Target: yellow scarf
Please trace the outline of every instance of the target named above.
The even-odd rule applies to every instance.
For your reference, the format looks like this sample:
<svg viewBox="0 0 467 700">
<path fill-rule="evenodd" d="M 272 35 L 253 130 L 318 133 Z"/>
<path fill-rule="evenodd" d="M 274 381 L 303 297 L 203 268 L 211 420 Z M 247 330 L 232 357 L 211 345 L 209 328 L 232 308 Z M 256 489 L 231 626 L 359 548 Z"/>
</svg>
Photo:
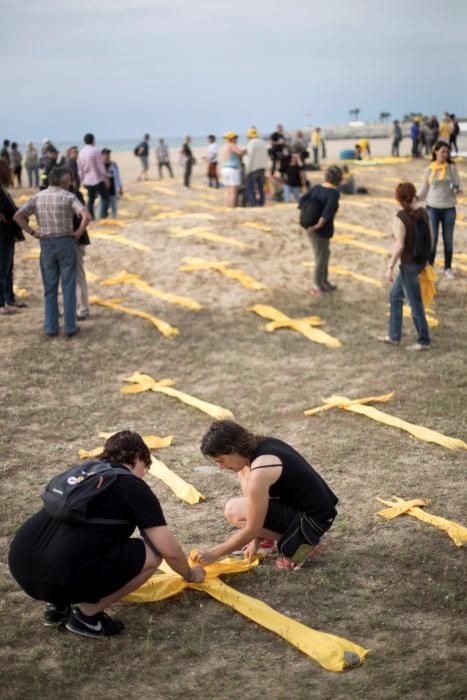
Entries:
<svg viewBox="0 0 467 700">
<path fill-rule="evenodd" d="M 432 183 L 435 178 L 437 173 L 439 172 L 438 180 L 444 180 L 446 175 L 448 163 L 439 164 L 437 161 L 433 161 L 429 167 L 431 171 L 431 174 L 429 178 L 429 182 Z"/>
</svg>

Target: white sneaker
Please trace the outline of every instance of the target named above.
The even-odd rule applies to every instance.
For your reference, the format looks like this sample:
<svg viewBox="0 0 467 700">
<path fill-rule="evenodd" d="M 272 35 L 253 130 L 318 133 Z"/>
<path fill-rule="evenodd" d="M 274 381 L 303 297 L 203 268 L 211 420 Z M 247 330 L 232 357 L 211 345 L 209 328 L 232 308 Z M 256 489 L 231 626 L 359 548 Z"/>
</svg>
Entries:
<svg viewBox="0 0 467 700">
<path fill-rule="evenodd" d="M 453 280 L 455 277 L 455 275 L 452 269 L 446 269 L 444 273 L 444 278 L 447 280 Z"/>
</svg>

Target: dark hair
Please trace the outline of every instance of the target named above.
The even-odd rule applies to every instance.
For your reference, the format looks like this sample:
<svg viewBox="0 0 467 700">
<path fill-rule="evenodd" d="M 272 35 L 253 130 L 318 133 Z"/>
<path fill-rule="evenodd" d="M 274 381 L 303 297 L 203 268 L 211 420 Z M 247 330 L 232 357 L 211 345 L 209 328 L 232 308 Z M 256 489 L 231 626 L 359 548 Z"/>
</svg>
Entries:
<svg viewBox="0 0 467 700">
<path fill-rule="evenodd" d="M 111 149 L 107 148 L 103 148 L 102 150 L 101 148 L 101 153 L 102 155 L 109 154 L 111 153 Z"/>
<path fill-rule="evenodd" d="M 211 139 L 214 143 L 216 140 L 216 139 L 215 135 L 211 134 L 209 134 L 208 137 L 208 139 Z"/>
<path fill-rule="evenodd" d="M 84 143 L 90 145 L 91 145 L 94 143 L 95 139 L 94 135 L 91 133 L 86 133 L 84 137 Z"/>
<path fill-rule="evenodd" d="M 141 459 L 149 469 L 151 462 L 151 457 L 149 449 L 139 434 L 135 432 L 127 430 L 123 430 L 116 433 L 106 440 L 103 451 L 96 459 L 117 462 L 134 466 L 137 459 Z"/>
<path fill-rule="evenodd" d="M 341 183 L 342 179 L 342 171 L 340 167 L 335 165 L 331 166 L 326 170 L 324 178 L 325 178 L 325 181 L 337 186 Z"/>
<path fill-rule="evenodd" d="M 14 151 L 15 150 L 18 148 L 18 144 L 17 142 L 13 142 L 11 145 L 11 147 Z"/>
<path fill-rule="evenodd" d="M 403 209 L 410 209 L 413 202 L 416 196 L 416 189 L 412 182 L 404 182 L 397 185 L 395 192 L 395 196 L 396 200 L 400 203 Z"/>
<path fill-rule="evenodd" d="M 436 160 L 437 152 L 443 147 L 447 147 L 449 150 L 449 155 L 447 161 L 449 163 L 453 163 L 453 162 L 450 155 L 450 146 L 448 142 L 442 139 L 439 139 L 434 145 L 432 149 L 432 161 Z"/>
<path fill-rule="evenodd" d="M 67 167 L 55 167 L 51 169 L 51 170 L 48 176 L 48 180 L 49 186 L 53 186 L 57 187 L 62 185 L 62 183 L 66 177 L 71 177 L 70 169 Z"/>
<path fill-rule="evenodd" d="M 7 139 L 6 138 L 3 142 L 3 146 L 6 147 L 8 147 L 10 145 L 10 141 Z"/>
<path fill-rule="evenodd" d="M 148 140 L 150 139 L 150 135 L 146 133 L 144 136 L 144 140 Z"/>
<path fill-rule="evenodd" d="M 250 458 L 264 438 L 263 436 L 253 434 L 238 424 L 231 420 L 218 420 L 213 423 L 203 437 L 200 448 L 203 455 L 214 458 L 224 454 L 231 454 L 236 453 L 244 457 Z"/>
<path fill-rule="evenodd" d="M 11 183 L 11 178 L 10 169 L 8 163 L 4 160 L 0 158 L 0 186 L 8 187 Z"/>
</svg>

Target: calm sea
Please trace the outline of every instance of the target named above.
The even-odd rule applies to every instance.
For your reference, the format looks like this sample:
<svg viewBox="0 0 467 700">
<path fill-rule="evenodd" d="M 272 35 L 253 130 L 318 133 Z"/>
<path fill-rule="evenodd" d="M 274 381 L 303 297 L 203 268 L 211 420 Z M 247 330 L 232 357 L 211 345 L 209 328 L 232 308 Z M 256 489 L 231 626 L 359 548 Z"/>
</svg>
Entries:
<svg viewBox="0 0 467 700">
<path fill-rule="evenodd" d="M 119 152 L 132 151 L 141 142 L 141 138 L 115 139 L 110 139 L 106 140 L 101 138 L 95 141 L 98 148 L 108 148 L 115 152 Z M 80 148 L 83 144 L 82 137 L 77 139 L 63 140 L 56 140 L 52 139 L 53 144 L 61 153 L 71 146 L 77 145 Z M 180 148 L 185 137 L 169 137 L 164 139 L 166 144 L 169 148 Z M 192 137 L 192 147 L 198 147 L 207 146 L 207 136 Z M 158 139 L 151 139 L 150 144 L 150 148 L 155 148 L 158 144 Z M 24 153 L 27 144 L 19 142 L 19 150 Z M 40 150 L 42 142 L 34 142 L 36 147 Z M 218 136 L 218 141 L 222 142 L 222 136 Z"/>
</svg>

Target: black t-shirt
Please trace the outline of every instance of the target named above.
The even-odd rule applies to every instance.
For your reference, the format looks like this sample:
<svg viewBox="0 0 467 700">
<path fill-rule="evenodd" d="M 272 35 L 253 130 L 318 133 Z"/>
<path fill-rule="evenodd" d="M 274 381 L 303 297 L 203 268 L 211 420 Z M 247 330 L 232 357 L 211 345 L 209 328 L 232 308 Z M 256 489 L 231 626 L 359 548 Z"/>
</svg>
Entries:
<svg viewBox="0 0 467 700">
<path fill-rule="evenodd" d="M 334 231 L 334 219 L 339 207 L 339 190 L 321 185 L 315 185 L 312 190 L 312 197 L 320 203 L 321 207 L 321 212 L 320 217 L 323 217 L 326 221 L 323 227 L 314 233 L 324 238 L 332 238 Z"/>
<path fill-rule="evenodd" d="M 145 481 L 128 472 L 128 476 L 122 474 L 102 493 L 89 503 L 87 512 L 89 518 L 127 519 L 129 524 L 111 524 L 107 525 L 87 524 L 71 524 L 61 523 L 51 518 L 44 508 L 34 515 L 22 525 L 16 534 L 11 547 L 12 559 L 14 563 L 15 574 L 36 579 L 60 582 L 73 581 L 93 560 L 97 560 L 115 545 L 128 539 L 137 526 L 140 530 L 167 525 L 158 499 Z"/>
<path fill-rule="evenodd" d="M 300 187 L 302 184 L 301 174 L 303 170 L 303 167 L 298 165 L 291 165 L 289 164 L 285 171 L 287 184 L 291 187 Z"/>
<path fill-rule="evenodd" d="M 0 221 L 0 237 L 10 241 L 20 238 L 18 235 L 21 230 L 19 226 L 14 222 L 13 217 L 18 209 L 8 192 L 0 186 L 0 213 L 4 215 L 5 221 Z"/>
<path fill-rule="evenodd" d="M 147 141 L 142 141 L 138 146 L 138 155 L 140 156 L 147 157 L 149 154 L 149 145 Z"/>
<path fill-rule="evenodd" d="M 281 475 L 277 481 L 270 486 L 269 493 L 270 497 L 279 500 L 300 512 L 306 512 L 317 520 L 323 520 L 336 515 L 335 505 L 338 503 L 338 499 L 323 479 L 304 458 L 296 450 L 286 443 L 273 437 L 267 437 L 259 446 L 251 458 L 251 462 L 261 455 L 276 455 L 282 463 L 283 467 Z"/>
</svg>

